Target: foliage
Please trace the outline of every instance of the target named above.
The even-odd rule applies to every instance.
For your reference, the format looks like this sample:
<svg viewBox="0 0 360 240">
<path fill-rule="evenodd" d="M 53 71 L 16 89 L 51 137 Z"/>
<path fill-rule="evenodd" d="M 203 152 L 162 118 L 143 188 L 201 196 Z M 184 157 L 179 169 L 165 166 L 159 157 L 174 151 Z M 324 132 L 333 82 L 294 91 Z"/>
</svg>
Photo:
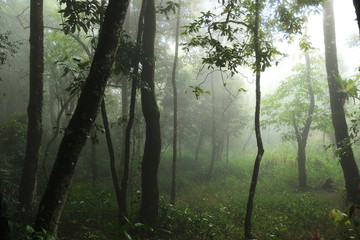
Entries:
<svg viewBox="0 0 360 240">
<path fill-rule="evenodd" d="M 60 5 L 65 4 L 65 8 L 64 8 L 59 11 L 63 16 L 65 20 L 61 25 L 65 34 L 74 33 L 76 30 L 80 32 L 82 29 L 86 34 L 89 30 L 93 30 L 94 26 L 100 24 L 100 14 L 103 12 L 102 7 L 97 0 L 83 0 L 79 1 L 71 0 L 60 0 Z"/>
<path fill-rule="evenodd" d="M 349 215 L 337 209 L 332 209 L 329 214 L 329 217 L 331 220 L 336 226 L 340 234 L 342 239 L 359 239 L 360 237 L 360 219 L 357 215 L 352 218 L 350 214 L 352 214 L 351 209 L 350 210 Z"/>
<path fill-rule="evenodd" d="M 33 228 L 32 227 L 28 225 L 27 227 L 26 225 L 26 239 L 29 240 L 55 240 L 55 238 L 48 233 L 43 228 L 41 232 L 35 232 Z"/>
<path fill-rule="evenodd" d="M 179 8 L 179 4 L 172 1 L 167 1 L 166 4 L 166 6 L 162 6 L 162 5 L 157 6 L 157 12 L 161 14 L 165 14 L 167 20 L 169 20 L 169 14 L 171 11 L 173 15 L 174 14 L 176 13 L 176 8 Z"/>
<path fill-rule="evenodd" d="M 15 42 L 11 40 L 11 33 L 10 31 L 6 31 L 8 32 L 0 33 L 0 67 L 5 64 L 5 62 L 9 56 L 14 56 L 17 51 L 18 48 L 20 43 L 19 42 Z M 1 77 L 0 79 L 1 81 Z"/>
<path fill-rule="evenodd" d="M 264 97 L 263 102 L 263 113 L 266 117 L 262 122 L 262 126 L 274 125 L 277 131 L 281 132 L 283 141 L 296 140 L 295 130 L 293 128 L 293 120 L 295 117 L 299 132 L 302 132 L 306 121 L 308 117 L 308 111 L 310 102 L 308 90 L 305 79 L 306 79 L 306 67 L 304 63 L 299 63 L 293 67 L 291 75 L 281 82 L 275 93 Z M 328 101 L 326 97 L 325 90 L 326 82 L 322 67 L 322 60 L 318 57 L 313 57 L 311 60 L 311 82 L 317 103 L 312 116 L 313 122 L 311 129 L 314 130 L 318 130 L 330 134 L 332 130 L 331 127 L 331 120 L 328 105 Z"/>
<path fill-rule="evenodd" d="M 229 1 L 222 1 L 220 14 L 215 14 L 210 11 L 204 13 L 196 20 L 185 27 L 184 34 L 189 34 L 194 35 L 184 48 L 188 51 L 194 47 L 202 47 L 205 51 L 205 57 L 203 57 L 203 64 L 222 69 L 226 69 L 230 71 L 231 75 L 237 73 L 240 66 L 248 66 L 255 70 L 254 53 L 254 43 L 256 40 L 253 36 L 255 4 L 251 1 L 227 0 Z M 270 63 L 275 60 L 275 64 L 277 64 L 276 56 L 282 55 L 273 44 L 277 37 L 276 33 L 284 33 L 281 37 L 292 41 L 292 35 L 301 33 L 302 26 L 306 19 L 303 13 L 307 10 L 308 2 L 297 3 L 288 1 L 279 3 L 278 1 L 271 0 L 261 2 L 262 21 L 260 25 L 259 34 L 261 40 L 260 53 L 260 68 L 262 72 L 273 64 Z M 317 6 L 320 1 L 314 1 L 309 5 Z M 206 33 L 201 33 L 202 28 L 206 30 Z"/>
<path fill-rule="evenodd" d="M 0 123 L 0 152 L 3 160 L 8 159 L 14 164 L 18 166 L 21 166 L 23 152 L 21 150 L 25 148 L 26 140 L 26 135 L 27 123 L 26 114 L 15 114 L 10 117 L 6 120 Z"/>
</svg>

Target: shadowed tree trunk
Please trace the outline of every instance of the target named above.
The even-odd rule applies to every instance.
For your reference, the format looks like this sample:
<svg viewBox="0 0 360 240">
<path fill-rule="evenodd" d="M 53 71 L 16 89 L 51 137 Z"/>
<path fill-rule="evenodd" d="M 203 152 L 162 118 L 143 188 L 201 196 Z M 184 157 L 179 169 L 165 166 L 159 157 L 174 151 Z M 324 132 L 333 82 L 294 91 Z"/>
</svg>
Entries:
<svg viewBox="0 0 360 240">
<path fill-rule="evenodd" d="M 254 166 L 250 188 L 246 211 L 245 221 L 244 226 L 244 231 L 246 239 L 252 239 L 252 231 L 251 222 L 253 207 L 253 205 L 256 188 L 258 176 L 261 160 L 264 153 L 264 150 L 261 136 L 260 125 L 260 109 L 261 95 L 260 88 L 261 66 L 261 53 L 259 37 L 260 14 L 260 10 L 261 6 L 260 0 L 256 0 L 255 5 L 255 23 L 253 31 L 255 56 L 256 90 L 256 95 L 255 118 L 255 130 L 257 146 L 258 150 Z"/>
<path fill-rule="evenodd" d="M 21 178 L 19 196 L 20 205 L 27 209 L 31 209 L 33 205 L 35 194 L 36 196 L 37 174 L 38 163 L 39 157 L 39 152 L 41 144 L 42 126 L 42 115 L 43 93 L 43 79 L 44 63 L 43 59 L 44 53 L 43 38 L 44 40 L 43 13 L 43 0 L 31 0 L 30 5 L 30 89 L 29 102 L 27 110 L 28 114 L 27 142 L 25 156 Z"/>
<path fill-rule="evenodd" d="M 10 240 L 10 230 L 8 222 L 8 220 L 6 212 L 6 204 L 3 204 L 5 200 L 3 195 L 2 188 L 2 176 L 0 175 L 0 215 L 0 239 L 3 240 Z"/>
<path fill-rule="evenodd" d="M 123 119 L 127 119 L 128 121 L 128 115 L 127 117 L 128 111 L 128 104 L 129 106 L 128 97 L 128 82 L 129 80 L 127 76 L 123 76 L 121 79 L 122 84 L 121 91 L 121 100 L 122 98 L 121 105 L 121 114 Z M 125 142 L 124 142 L 126 131 L 127 124 L 124 124 L 127 122 L 122 122 L 121 124 L 122 128 L 122 132 L 121 133 L 119 147 L 120 145 L 120 155 L 119 173 L 119 177 L 120 179 L 123 175 L 124 170 L 125 154 Z"/>
<path fill-rule="evenodd" d="M 340 164 L 341 164 L 345 180 L 347 196 L 350 202 L 354 203 L 357 198 L 359 178 L 359 173 L 357 165 L 355 161 L 351 145 L 349 145 L 348 135 L 348 131 L 343 104 L 343 94 L 337 81 L 336 78 L 340 76 L 338 68 L 336 43 L 335 22 L 333 8 L 333 0 L 327 0 L 324 4 L 323 8 L 324 10 L 324 17 L 323 21 L 324 33 L 325 53 L 326 67 L 329 91 L 333 126 L 334 126 L 335 136 L 337 148 L 342 150 L 340 154 Z"/>
<path fill-rule="evenodd" d="M 177 15 L 175 39 L 175 53 L 172 72 L 173 97 L 173 148 L 172 169 L 171 195 L 171 204 L 173 205 L 175 204 L 176 194 L 176 173 L 177 151 L 177 115 L 178 113 L 177 104 L 178 101 L 177 96 L 176 75 L 178 60 L 179 36 L 180 14 L 180 10 L 181 0 L 179 0 L 178 10 Z"/>
<path fill-rule="evenodd" d="M 98 43 L 89 73 L 80 96 L 74 113 L 70 121 L 60 145 L 54 165 L 44 194 L 39 204 L 39 208 L 34 227 L 36 231 L 40 231 L 45 230 L 52 235 L 56 235 L 58 223 L 69 192 L 72 179 L 78 160 L 79 155 L 85 143 L 96 118 L 100 105 L 102 101 L 107 81 L 115 56 L 119 40 L 129 1 L 110 0 L 106 12 L 104 22 L 100 30 Z"/>
<path fill-rule="evenodd" d="M 142 80 L 145 85 L 141 90 L 141 97 L 142 109 L 146 125 L 146 136 L 141 170 L 142 174 L 142 196 L 139 217 L 140 220 L 151 226 L 155 226 L 158 213 L 159 196 L 158 181 L 158 167 L 160 159 L 161 147 L 160 122 L 159 123 L 160 117 L 155 95 L 154 76 L 155 63 L 154 52 L 154 45 L 156 29 L 156 18 L 154 0 L 146 0 L 144 17 L 143 50 L 145 59 L 142 62 L 143 68 L 141 76 Z"/>
</svg>

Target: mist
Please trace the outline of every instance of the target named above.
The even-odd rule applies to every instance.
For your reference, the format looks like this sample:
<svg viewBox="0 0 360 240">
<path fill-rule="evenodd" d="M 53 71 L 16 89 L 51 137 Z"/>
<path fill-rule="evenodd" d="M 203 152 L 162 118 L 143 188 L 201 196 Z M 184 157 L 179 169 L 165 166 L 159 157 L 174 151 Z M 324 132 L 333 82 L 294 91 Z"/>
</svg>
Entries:
<svg viewBox="0 0 360 240">
<path fill-rule="evenodd" d="M 260 239 L 360 239 L 358 210 L 360 178 L 358 168 L 360 152 L 359 137 L 359 30 L 355 8 L 351 1 L 332 0 L 320 1 L 204 1 L 102 0 L 0 1 L 0 239 Z"/>
</svg>

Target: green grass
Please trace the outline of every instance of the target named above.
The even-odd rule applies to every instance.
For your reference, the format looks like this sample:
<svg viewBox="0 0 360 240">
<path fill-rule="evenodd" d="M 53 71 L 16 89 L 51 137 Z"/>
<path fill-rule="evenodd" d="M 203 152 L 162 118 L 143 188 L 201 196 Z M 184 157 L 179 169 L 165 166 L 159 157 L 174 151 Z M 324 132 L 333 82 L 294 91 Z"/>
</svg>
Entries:
<svg viewBox="0 0 360 240">
<path fill-rule="evenodd" d="M 207 181 L 209 159 L 202 158 L 195 164 L 191 155 L 184 156 L 178 160 L 177 189 L 177 199 L 175 207 L 169 204 L 171 157 L 165 154 L 159 168 L 159 184 L 162 197 L 159 214 L 159 229 L 150 229 L 140 225 L 132 225 L 133 230 L 129 232 L 133 239 L 174 239 L 179 240 L 192 239 L 243 239 L 243 227 L 249 188 L 255 154 L 251 154 L 237 158 L 230 159 L 228 169 L 225 161 L 217 162 L 212 180 Z M 252 222 L 253 232 L 258 239 L 283 239 L 300 240 L 309 239 L 319 228 L 321 236 L 327 239 L 341 239 L 340 234 L 334 223 L 329 218 L 329 212 L 335 208 L 346 212 L 344 205 L 344 185 L 341 168 L 336 159 L 320 156 L 310 151 L 308 155 L 307 167 L 308 187 L 303 193 L 297 190 L 297 175 L 296 154 L 283 148 L 265 152 L 261 166 L 255 199 Z M 107 179 L 103 179 L 97 188 L 93 188 L 89 183 L 74 183 L 70 192 L 59 227 L 59 237 L 66 239 L 125 239 L 117 223 L 117 208 L 111 182 Z M 134 186 L 129 191 L 130 221 L 135 221 L 139 203 L 139 186 Z M 321 187 L 328 177 L 335 181 L 336 189 L 332 192 L 323 191 Z M 143 236 L 145 228 L 147 233 L 147 237 Z"/>
</svg>

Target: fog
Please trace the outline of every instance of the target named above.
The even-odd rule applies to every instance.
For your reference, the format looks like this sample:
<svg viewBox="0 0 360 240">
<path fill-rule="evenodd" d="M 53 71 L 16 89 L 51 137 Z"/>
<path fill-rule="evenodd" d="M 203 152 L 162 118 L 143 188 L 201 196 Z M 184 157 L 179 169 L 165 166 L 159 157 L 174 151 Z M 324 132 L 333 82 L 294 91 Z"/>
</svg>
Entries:
<svg viewBox="0 0 360 240">
<path fill-rule="evenodd" d="M 43 25 L 40 15 L 35 16 L 37 7 L 41 6 L 42 0 L 0 1 L 0 229 L 0 239 L 294 239 L 360 239 L 357 206 L 359 202 L 359 115 L 358 87 L 360 56 L 359 32 L 354 5 L 351 1 L 333 0 L 336 38 L 337 59 L 329 59 L 335 41 L 325 39 L 323 21 L 323 3 L 316 1 L 163 1 L 143 0 L 129 1 L 128 8 L 115 4 L 106 8 L 116 0 L 94 1 L 73 0 L 43 1 Z M 256 84 L 260 80 L 259 126 L 256 125 Z"/>
</svg>

